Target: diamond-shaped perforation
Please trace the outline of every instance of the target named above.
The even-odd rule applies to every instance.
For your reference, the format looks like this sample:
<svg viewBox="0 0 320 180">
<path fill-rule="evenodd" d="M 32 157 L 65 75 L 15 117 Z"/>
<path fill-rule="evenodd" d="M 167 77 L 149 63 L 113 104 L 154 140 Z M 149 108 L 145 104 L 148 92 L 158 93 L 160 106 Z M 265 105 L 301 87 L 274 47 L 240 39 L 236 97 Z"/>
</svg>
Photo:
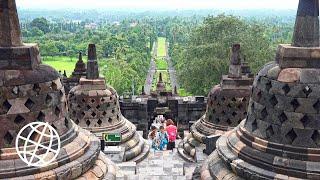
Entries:
<svg viewBox="0 0 320 180">
<path fill-rule="evenodd" d="M 100 105 L 97 105 L 96 108 L 97 109 L 99 110 L 100 109 Z"/>
<path fill-rule="evenodd" d="M 233 117 L 237 116 L 237 114 L 238 113 L 234 112 L 232 114 Z"/>
<path fill-rule="evenodd" d="M 308 86 L 306 86 L 303 90 L 303 91 L 307 98 L 312 92 L 312 89 Z"/>
<path fill-rule="evenodd" d="M 100 118 L 97 122 L 100 127 L 102 124 L 102 120 Z"/>
<path fill-rule="evenodd" d="M 57 107 L 56 106 L 54 113 L 55 111 L 55 115 L 59 117 L 59 116 L 61 112 L 61 110 Z"/>
<path fill-rule="evenodd" d="M 89 127 L 91 123 L 88 119 L 86 122 L 87 127 L 88 125 Z"/>
<path fill-rule="evenodd" d="M 80 121 L 78 120 L 80 119 L 76 119 L 75 122 L 77 125 L 78 125 Z"/>
<path fill-rule="evenodd" d="M 32 109 L 32 107 L 36 104 L 29 98 L 28 98 L 24 105 L 30 110 Z"/>
<path fill-rule="evenodd" d="M 215 122 L 218 123 L 220 123 L 220 118 L 215 118 Z"/>
<path fill-rule="evenodd" d="M 308 127 L 307 126 L 311 121 L 311 119 L 306 115 L 304 116 L 303 117 L 300 121 L 301 121 L 304 127 Z"/>
<path fill-rule="evenodd" d="M 311 139 L 316 143 L 314 144 L 320 145 L 320 134 L 318 130 L 315 130 L 311 137 Z"/>
<path fill-rule="evenodd" d="M 264 108 L 261 112 L 261 118 L 264 119 L 268 116 L 268 113 L 266 108 Z"/>
<path fill-rule="evenodd" d="M 223 115 L 226 115 L 226 112 L 224 110 L 220 113 Z"/>
<path fill-rule="evenodd" d="M 89 105 L 86 106 L 86 111 L 89 111 L 91 108 L 91 106 Z"/>
<path fill-rule="evenodd" d="M 19 124 L 25 121 L 25 117 L 24 119 L 21 115 L 17 115 L 15 119 L 14 118 L 14 123 Z"/>
<path fill-rule="evenodd" d="M 252 123 L 252 131 L 253 133 L 256 129 L 257 130 L 258 127 L 257 122 L 255 119 Z"/>
<path fill-rule="evenodd" d="M 95 99 L 91 99 L 91 103 L 95 103 Z"/>
<path fill-rule="evenodd" d="M 265 86 L 267 91 L 269 92 L 272 87 L 272 85 L 271 81 L 269 81 L 265 84 L 267 85 Z"/>
<path fill-rule="evenodd" d="M 57 90 L 58 88 L 57 89 L 57 84 L 54 82 L 51 83 L 51 87 L 53 90 Z"/>
<path fill-rule="evenodd" d="M 38 84 L 34 84 L 33 87 L 33 91 L 35 91 L 38 95 L 40 93 L 41 89 L 40 85 Z"/>
<path fill-rule="evenodd" d="M 37 120 L 43 122 L 45 121 L 45 114 L 44 113 L 40 111 L 37 117 Z"/>
<path fill-rule="evenodd" d="M 94 112 L 92 112 L 91 115 L 92 117 L 96 117 L 97 114 Z"/>
<path fill-rule="evenodd" d="M 66 117 L 64 120 L 65 127 L 66 126 L 68 129 L 69 125 L 69 121 Z"/>
<path fill-rule="evenodd" d="M 236 102 L 237 100 L 234 96 L 231 100 L 231 101 Z"/>
<path fill-rule="evenodd" d="M 213 109 L 211 110 L 214 115 L 216 112 L 216 111 L 217 110 Z"/>
<path fill-rule="evenodd" d="M 300 104 L 297 99 L 293 99 L 295 100 L 292 100 L 290 104 L 291 104 L 294 110 L 295 112 L 296 110 L 300 105 Z"/>
<path fill-rule="evenodd" d="M 247 98 L 244 97 L 242 100 L 242 102 L 247 102 Z"/>
<path fill-rule="evenodd" d="M 282 89 L 284 92 L 286 96 L 290 91 L 291 90 L 288 84 L 285 84 L 282 88 Z"/>
<path fill-rule="evenodd" d="M 227 104 L 228 109 L 229 108 L 232 108 L 231 104 Z"/>
<path fill-rule="evenodd" d="M 261 100 L 262 96 L 262 91 L 260 89 L 257 93 L 257 101 L 259 102 Z"/>
<path fill-rule="evenodd" d="M 297 138 L 297 134 L 295 133 L 294 129 L 291 129 L 285 136 L 285 137 L 290 143 L 294 143 L 292 142 Z"/>
<path fill-rule="evenodd" d="M 105 111 L 102 113 L 104 117 L 105 115 L 106 117 L 107 112 Z"/>
<path fill-rule="evenodd" d="M 228 124 L 229 125 L 233 124 L 232 123 L 232 121 L 228 118 L 226 121 Z"/>
<path fill-rule="evenodd" d="M 318 113 L 320 110 L 320 100 L 318 100 L 313 106 L 313 107 Z"/>
<path fill-rule="evenodd" d="M 113 118 L 109 118 L 108 121 L 108 123 L 112 123 L 113 120 L 111 119 Z"/>
<path fill-rule="evenodd" d="M 272 106 L 274 106 L 278 104 L 278 100 L 277 100 L 276 96 L 273 95 L 270 99 L 270 102 Z"/>
<path fill-rule="evenodd" d="M 13 137 L 9 132 L 7 132 L 4 137 L 4 140 L 5 144 L 10 145 L 12 142 L 14 138 Z"/>
<path fill-rule="evenodd" d="M 53 97 L 52 99 L 51 95 L 48 94 L 46 97 L 45 101 L 46 103 L 46 105 L 50 105 L 52 103 Z"/>
<path fill-rule="evenodd" d="M 222 96 L 221 101 L 225 101 L 226 99 L 227 98 L 223 97 Z"/>
<path fill-rule="evenodd" d="M 288 118 L 287 116 L 284 112 L 279 115 L 279 119 L 282 125 L 286 120 L 287 122 Z"/>
<path fill-rule="evenodd" d="M 112 109 L 112 113 L 114 114 L 115 113 L 115 109 Z"/>
<path fill-rule="evenodd" d="M 3 110 L 7 113 L 10 109 L 12 106 L 9 102 L 9 100 L 8 102 L 7 100 L 3 102 L 2 106 Z"/>
<path fill-rule="evenodd" d="M 270 125 L 266 130 L 266 137 L 269 138 L 273 136 L 274 135 L 274 131 L 272 126 Z"/>
</svg>

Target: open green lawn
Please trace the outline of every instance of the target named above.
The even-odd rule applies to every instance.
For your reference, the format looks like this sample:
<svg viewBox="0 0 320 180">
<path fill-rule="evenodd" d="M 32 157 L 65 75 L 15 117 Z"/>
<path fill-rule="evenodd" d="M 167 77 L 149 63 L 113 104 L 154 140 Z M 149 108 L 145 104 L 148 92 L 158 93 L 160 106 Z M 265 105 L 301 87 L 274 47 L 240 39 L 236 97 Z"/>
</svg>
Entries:
<svg viewBox="0 0 320 180">
<path fill-rule="evenodd" d="M 65 70 L 68 76 L 72 73 L 75 67 L 76 61 L 77 63 L 78 58 L 73 58 L 62 56 L 55 56 L 53 57 L 43 57 L 42 59 L 42 63 L 45 64 L 46 64 L 54 68 L 58 71 L 64 72 L 63 71 Z"/>
<path fill-rule="evenodd" d="M 158 50 L 157 55 L 158 57 L 162 57 L 166 56 L 166 52 L 165 47 L 166 38 L 162 37 L 158 37 Z"/>
<path fill-rule="evenodd" d="M 166 60 L 159 58 L 155 60 L 157 61 L 156 62 L 157 70 L 167 70 L 168 69 L 168 65 Z"/>
</svg>

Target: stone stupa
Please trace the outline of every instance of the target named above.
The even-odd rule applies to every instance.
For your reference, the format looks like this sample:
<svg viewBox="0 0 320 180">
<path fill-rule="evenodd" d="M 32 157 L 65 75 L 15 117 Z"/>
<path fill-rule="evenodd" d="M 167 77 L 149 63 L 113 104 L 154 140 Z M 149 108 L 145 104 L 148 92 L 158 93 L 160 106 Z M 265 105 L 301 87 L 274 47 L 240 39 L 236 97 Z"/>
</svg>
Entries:
<svg viewBox="0 0 320 180">
<path fill-rule="evenodd" d="M 86 77 L 86 65 L 83 61 L 82 56 L 82 52 L 79 52 L 79 57 L 74 70 L 69 78 L 68 78 L 65 74 L 63 78 L 63 82 L 66 92 L 67 95 L 71 89 L 79 84 L 79 82 L 82 77 Z"/>
<path fill-rule="evenodd" d="M 69 119 L 67 109 L 67 103 L 64 91 L 59 75 L 53 68 L 41 64 L 39 49 L 36 44 L 23 44 L 21 40 L 21 35 L 15 0 L 1 0 L 0 5 L 0 107 L 0 179 L 104 179 L 115 179 L 115 168 L 112 162 L 103 155 L 100 151 L 100 140 L 87 131 L 80 128 Z M 61 147 L 60 152 L 54 162 L 45 167 L 37 167 L 29 166 L 20 159 L 15 148 L 15 141 L 18 133 L 22 127 L 33 122 L 45 122 L 51 125 L 59 134 L 61 141 Z M 31 145 L 26 148 L 29 149 L 36 148 L 35 145 Z M 36 141 L 36 136 L 31 136 L 30 140 Z M 36 154 L 41 157 L 43 151 L 40 151 Z M 53 141 L 53 146 L 57 146 L 57 142 Z"/>
<path fill-rule="evenodd" d="M 248 65 L 243 59 L 240 48 L 240 44 L 234 44 L 231 49 L 231 54 L 229 70 L 229 74 L 222 76 L 221 83 L 213 87 L 208 96 L 207 110 L 203 117 L 196 122 L 191 128 L 191 132 L 179 145 L 178 150 L 179 154 L 187 160 L 194 162 L 197 161 L 196 153 L 198 148 L 201 152 L 204 148 L 206 140 L 209 136 L 213 138 L 213 141 L 218 138 L 227 131 L 232 129 L 238 125 L 247 115 L 247 107 L 251 91 L 251 86 L 253 82 L 253 76 Z"/>
<path fill-rule="evenodd" d="M 114 133 L 121 134 L 122 138 L 121 142 L 119 145 L 124 148 L 124 155 L 122 161 L 133 161 L 138 162 L 145 158 L 148 155 L 150 147 L 142 137 L 136 130 L 136 127 L 121 114 L 119 103 L 119 97 L 115 89 L 108 85 L 106 85 L 105 78 L 100 78 L 96 53 L 96 48 L 94 44 L 90 44 L 88 50 L 88 54 L 87 73 L 86 78 L 81 78 L 79 85 L 70 90 L 68 98 L 69 102 L 70 117 L 74 120 L 74 122 L 85 129 L 90 131 L 102 140 L 102 133 Z"/>
<path fill-rule="evenodd" d="M 203 165 L 201 171 L 201 179 L 305 179 L 320 179 L 320 60 L 319 33 L 319 0 L 300 0 L 296 20 L 292 45 L 279 45 L 275 62 L 265 65 L 259 73 L 254 82 L 253 89 L 248 109 L 248 117 L 238 127 L 222 136 L 217 142 L 216 151 L 214 151 Z"/>
</svg>

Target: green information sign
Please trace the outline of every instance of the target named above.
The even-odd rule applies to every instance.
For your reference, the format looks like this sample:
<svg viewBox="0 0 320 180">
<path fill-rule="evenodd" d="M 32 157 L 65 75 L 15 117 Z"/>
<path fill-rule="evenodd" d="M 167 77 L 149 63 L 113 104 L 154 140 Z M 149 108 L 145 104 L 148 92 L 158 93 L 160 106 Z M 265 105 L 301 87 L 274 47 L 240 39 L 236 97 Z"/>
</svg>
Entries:
<svg viewBox="0 0 320 180">
<path fill-rule="evenodd" d="M 102 136 L 104 141 L 108 143 L 120 143 L 122 139 L 122 137 L 120 133 L 103 133 Z"/>
</svg>

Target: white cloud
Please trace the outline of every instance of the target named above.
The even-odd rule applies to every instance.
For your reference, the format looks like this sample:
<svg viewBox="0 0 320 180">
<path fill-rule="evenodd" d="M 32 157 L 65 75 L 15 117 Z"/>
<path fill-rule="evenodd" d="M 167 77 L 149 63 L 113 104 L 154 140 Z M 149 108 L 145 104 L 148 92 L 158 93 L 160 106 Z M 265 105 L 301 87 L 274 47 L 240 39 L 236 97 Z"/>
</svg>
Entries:
<svg viewBox="0 0 320 180">
<path fill-rule="evenodd" d="M 270 8 L 275 9 L 293 9 L 297 8 L 298 0 L 17 0 L 17 5 L 22 8 L 46 8 L 50 9 L 52 8 L 56 9 L 63 8 L 134 8 L 165 9 L 200 9 L 217 8 L 240 9 Z"/>
</svg>

